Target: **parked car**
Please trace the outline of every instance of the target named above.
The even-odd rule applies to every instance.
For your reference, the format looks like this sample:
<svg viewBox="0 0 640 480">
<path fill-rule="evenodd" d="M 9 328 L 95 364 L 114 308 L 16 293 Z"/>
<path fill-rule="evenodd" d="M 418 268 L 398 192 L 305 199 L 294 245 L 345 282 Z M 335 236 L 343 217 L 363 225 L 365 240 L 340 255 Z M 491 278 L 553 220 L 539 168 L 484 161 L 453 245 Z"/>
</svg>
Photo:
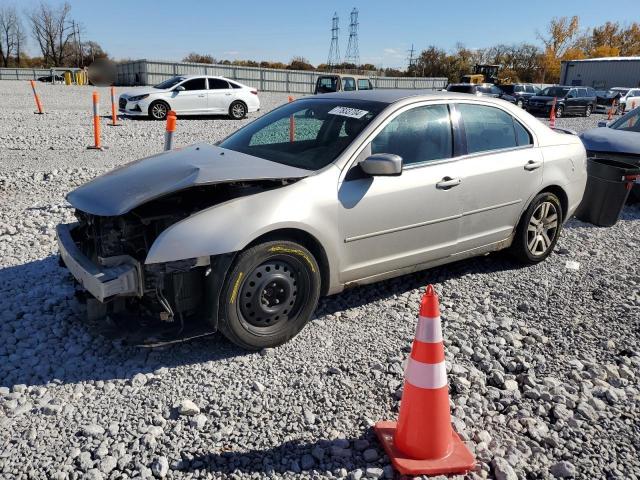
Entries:
<svg viewBox="0 0 640 480">
<path fill-rule="evenodd" d="M 430 93 L 402 90 L 372 90 L 304 97 L 267 113 L 215 145 L 203 143 L 147 157 L 103 175 L 67 194 L 79 222 L 57 226 L 57 239 L 62 260 L 106 316 L 152 317 L 158 322 L 203 319 L 243 348 L 258 349 L 283 343 L 300 331 L 313 313 L 320 295 L 335 294 L 347 287 L 364 284 L 506 248 L 525 263 L 539 263 L 552 252 L 563 225 L 580 202 L 586 183 L 585 150 L 578 136 L 553 131 L 517 107 L 497 99 L 449 93 Z"/>
<path fill-rule="evenodd" d="M 540 88 L 534 85 L 522 83 L 517 84 L 501 84 L 497 86 L 505 93 L 515 98 L 516 105 L 522 108 L 527 104 L 529 98 L 537 94 L 540 90 Z"/>
<path fill-rule="evenodd" d="M 143 88 L 123 93 L 119 98 L 119 113 L 135 116 L 147 116 L 159 120 L 165 119 L 169 111 L 173 110 L 179 115 L 225 114 L 234 119 L 241 119 L 246 117 L 247 113 L 257 111 L 261 108 L 257 89 L 223 77 L 195 75 L 186 75 L 173 77 L 152 87 Z"/>
<path fill-rule="evenodd" d="M 549 115 L 555 98 L 556 99 L 555 116 L 559 118 L 565 115 L 573 114 L 589 117 L 595 109 L 596 103 L 596 97 L 595 90 L 590 87 L 551 86 L 544 89 L 530 98 L 526 106 L 526 110 L 531 113 L 541 113 Z"/>
<path fill-rule="evenodd" d="M 640 107 L 640 88 L 633 88 L 615 87 L 610 90 L 620 93 L 619 100 L 619 108 L 617 113 L 621 114 L 636 107 Z"/>
<path fill-rule="evenodd" d="M 615 113 L 619 113 L 621 111 L 620 106 L 620 102 L 621 92 L 611 89 L 606 90 L 596 90 L 596 107 L 594 111 L 598 113 L 607 113 L 616 105 Z"/>
<path fill-rule="evenodd" d="M 374 88 L 372 83 L 368 77 L 346 74 L 329 74 L 320 76 L 317 80 L 314 94 L 332 93 L 342 91 L 369 90 Z"/>
<path fill-rule="evenodd" d="M 40 82 L 47 83 L 60 83 L 64 82 L 64 77 L 56 74 L 57 75 L 48 75 L 39 77 L 36 79 Z"/>
<path fill-rule="evenodd" d="M 506 93 L 496 86 L 492 84 L 455 83 L 447 85 L 446 91 L 460 93 L 466 93 L 478 96 L 497 98 L 502 99 L 511 103 L 516 103 L 516 98 Z"/>
<path fill-rule="evenodd" d="M 598 128 L 587 130 L 579 135 L 587 151 L 587 155 L 591 157 L 602 157 L 622 161 L 636 165 L 640 167 L 640 106 L 611 122 L 602 121 L 598 123 Z M 633 198 L 640 201 L 640 184 L 636 183 L 633 189 Z"/>
</svg>

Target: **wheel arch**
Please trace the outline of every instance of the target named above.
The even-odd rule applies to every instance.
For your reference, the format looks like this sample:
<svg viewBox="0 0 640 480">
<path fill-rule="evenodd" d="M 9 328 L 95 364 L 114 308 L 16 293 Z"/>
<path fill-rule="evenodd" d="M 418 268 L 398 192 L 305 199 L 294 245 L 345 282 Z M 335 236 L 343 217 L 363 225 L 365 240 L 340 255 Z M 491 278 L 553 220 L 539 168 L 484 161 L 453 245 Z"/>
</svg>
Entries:
<svg viewBox="0 0 640 480">
<path fill-rule="evenodd" d="M 258 244 L 270 241 L 285 240 L 292 241 L 300 244 L 309 250 L 314 256 L 320 269 L 321 281 L 321 295 L 323 296 L 327 294 L 330 282 L 330 267 L 327 254 L 322 244 L 315 236 L 304 230 L 296 228 L 282 228 L 264 233 L 251 241 L 243 250 L 250 248 Z"/>
<path fill-rule="evenodd" d="M 566 217 L 568 210 L 568 202 L 569 204 L 568 196 L 564 189 L 558 185 L 548 185 L 540 190 L 533 198 L 542 193 L 550 193 L 555 195 L 560 201 L 561 206 L 562 210 L 562 222 L 566 221 Z"/>
</svg>

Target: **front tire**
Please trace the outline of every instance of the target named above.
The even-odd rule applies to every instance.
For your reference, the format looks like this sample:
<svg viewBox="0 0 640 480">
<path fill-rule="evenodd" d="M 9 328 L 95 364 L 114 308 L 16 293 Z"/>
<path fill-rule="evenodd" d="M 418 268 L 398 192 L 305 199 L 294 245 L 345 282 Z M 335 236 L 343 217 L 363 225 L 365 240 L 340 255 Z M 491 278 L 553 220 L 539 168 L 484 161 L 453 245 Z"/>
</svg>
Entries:
<svg viewBox="0 0 640 480">
<path fill-rule="evenodd" d="M 516 105 L 521 108 L 524 108 L 524 101 L 522 99 L 518 99 L 516 102 Z"/>
<path fill-rule="evenodd" d="M 585 117 L 590 117 L 592 113 L 592 109 L 593 109 L 592 105 L 587 105 L 585 109 L 584 116 Z"/>
<path fill-rule="evenodd" d="M 297 334 L 307 323 L 316 307 L 320 293 L 321 279 L 319 267 L 315 258 L 304 246 L 290 241 L 270 241 L 252 247 L 240 253 L 223 285 L 220 304 L 219 323 L 220 331 L 231 341 L 242 348 L 254 350 L 281 345 Z"/>
<path fill-rule="evenodd" d="M 541 262 L 549 256 L 558 240 L 562 226 L 563 214 L 561 204 L 557 196 L 548 192 L 543 192 L 536 196 L 522 216 L 516 230 L 516 234 L 510 252 L 519 260 L 525 263 L 533 264 Z"/>
<path fill-rule="evenodd" d="M 232 119 L 236 120 L 240 120 L 246 117 L 248 111 L 247 107 L 243 102 L 239 101 L 233 101 L 229 108 L 229 115 Z"/>
<path fill-rule="evenodd" d="M 564 107 L 561 105 L 560 105 L 556 107 L 555 117 L 558 118 L 562 118 L 564 113 Z"/>
<path fill-rule="evenodd" d="M 170 109 L 169 105 L 163 101 L 154 101 L 149 107 L 148 113 L 150 117 L 156 120 L 164 120 L 167 116 Z"/>
</svg>

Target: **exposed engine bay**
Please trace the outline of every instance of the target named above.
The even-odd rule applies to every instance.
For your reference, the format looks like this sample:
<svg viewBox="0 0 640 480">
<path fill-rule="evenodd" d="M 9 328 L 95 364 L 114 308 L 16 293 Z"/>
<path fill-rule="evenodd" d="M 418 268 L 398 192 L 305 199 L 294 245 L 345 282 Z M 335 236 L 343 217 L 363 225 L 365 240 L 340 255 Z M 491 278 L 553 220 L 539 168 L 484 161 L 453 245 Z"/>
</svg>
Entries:
<svg viewBox="0 0 640 480">
<path fill-rule="evenodd" d="M 141 287 L 137 295 L 113 296 L 100 302 L 87 292 L 82 296 L 86 299 L 90 320 L 100 320 L 106 317 L 119 327 L 126 327 L 133 322 L 145 326 L 162 324 L 177 333 L 182 332 L 188 319 L 196 318 L 202 320 L 214 330 L 217 323 L 217 300 L 224 275 L 234 257 L 234 253 L 207 258 L 192 258 L 167 263 L 151 264 L 144 263 L 150 248 L 161 233 L 172 225 L 200 211 L 232 199 L 282 187 L 297 180 L 257 180 L 197 186 L 156 199 L 139 206 L 120 216 L 101 216 L 75 210 L 78 223 L 71 233 L 73 241 L 85 257 L 97 265 L 107 265 L 121 258 L 132 258 L 140 269 Z"/>
</svg>

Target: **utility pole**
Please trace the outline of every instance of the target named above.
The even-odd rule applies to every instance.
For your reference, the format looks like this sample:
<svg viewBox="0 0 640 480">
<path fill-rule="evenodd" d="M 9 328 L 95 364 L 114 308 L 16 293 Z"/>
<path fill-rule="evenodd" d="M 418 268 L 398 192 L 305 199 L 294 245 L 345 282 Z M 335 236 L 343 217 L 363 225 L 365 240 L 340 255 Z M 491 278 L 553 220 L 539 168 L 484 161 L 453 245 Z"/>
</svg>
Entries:
<svg viewBox="0 0 640 480">
<path fill-rule="evenodd" d="M 359 50 L 358 41 L 358 29 L 359 25 L 358 18 L 359 11 L 354 7 L 350 15 L 350 22 L 348 46 L 346 51 L 345 62 L 354 64 L 358 68 L 360 64 Z"/>
<path fill-rule="evenodd" d="M 336 11 L 332 19 L 332 27 L 331 31 L 332 35 L 328 59 L 327 64 L 330 70 L 332 70 L 332 68 L 340 63 L 340 56 L 338 40 L 339 26 L 339 18 Z"/>
<path fill-rule="evenodd" d="M 414 46 L 412 43 L 411 49 L 407 52 L 409 53 L 408 62 L 408 71 L 410 74 L 413 70 L 413 75 L 416 76 L 415 61 L 414 53 L 415 54 Z"/>
</svg>

